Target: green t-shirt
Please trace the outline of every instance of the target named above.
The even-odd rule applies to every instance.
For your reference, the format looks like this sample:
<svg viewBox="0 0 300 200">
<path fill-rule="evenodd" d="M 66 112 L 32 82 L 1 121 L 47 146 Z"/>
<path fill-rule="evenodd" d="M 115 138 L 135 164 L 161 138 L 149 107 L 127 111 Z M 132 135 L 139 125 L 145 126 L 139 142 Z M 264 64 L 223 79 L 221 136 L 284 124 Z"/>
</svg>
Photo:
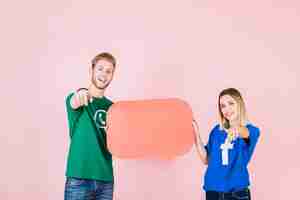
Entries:
<svg viewBox="0 0 300 200">
<path fill-rule="evenodd" d="M 75 110 L 70 106 L 70 100 L 74 93 L 72 93 L 66 97 L 66 106 L 68 118 L 70 140 L 70 144 L 66 172 L 66 177 L 72 177 L 88 179 L 108 181 L 113 181 L 112 157 L 107 148 L 106 135 L 105 126 L 106 128 L 106 113 L 108 109 L 113 103 L 105 97 L 97 98 L 93 98 L 93 102 L 87 106 L 83 106 Z"/>
</svg>

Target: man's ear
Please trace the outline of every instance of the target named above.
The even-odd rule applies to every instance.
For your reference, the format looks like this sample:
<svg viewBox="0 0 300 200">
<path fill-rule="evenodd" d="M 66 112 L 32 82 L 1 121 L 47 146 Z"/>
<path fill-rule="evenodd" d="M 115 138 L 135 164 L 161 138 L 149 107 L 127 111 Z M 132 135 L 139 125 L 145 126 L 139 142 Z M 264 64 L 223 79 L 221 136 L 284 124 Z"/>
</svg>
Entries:
<svg viewBox="0 0 300 200">
<path fill-rule="evenodd" d="M 93 80 L 92 79 L 93 73 L 93 67 L 91 65 L 89 68 L 89 81 Z"/>
</svg>

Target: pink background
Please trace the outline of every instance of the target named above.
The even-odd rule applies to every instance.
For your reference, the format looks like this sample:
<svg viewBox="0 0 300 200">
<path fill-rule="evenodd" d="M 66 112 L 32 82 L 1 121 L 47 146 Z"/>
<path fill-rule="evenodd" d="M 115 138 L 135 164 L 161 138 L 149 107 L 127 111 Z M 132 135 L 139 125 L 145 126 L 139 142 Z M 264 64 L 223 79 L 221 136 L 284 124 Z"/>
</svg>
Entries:
<svg viewBox="0 0 300 200">
<path fill-rule="evenodd" d="M 177 97 L 187 100 L 192 107 L 195 116 L 200 122 L 202 137 L 206 141 L 211 128 L 216 121 L 217 112 L 216 101 L 219 90 L 228 87 L 238 87 L 244 95 L 250 117 L 255 124 L 261 128 L 262 135 L 250 167 L 252 178 L 252 195 L 254 200 L 282 200 L 298 198 L 300 171 L 299 148 L 300 140 L 299 116 L 300 40 L 300 2 L 295 0 L 215 1 L 198 1 L 194 0 L 176 1 L 172 0 L 133 1 L 95 1 L 37 1 L 7 1 L 1 5 L 0 19 L 1 29 L 1 115 L 0 150 L 1 163 L 0 168 L 0 200 L 31 199 L 63 199 L 65 162 L 69 143 L 64 102 L 64 96 L 73 89 L 84 86 L 88 83 L 88 69 L 91 58 L 101 51 L 110 51 L 119 59 L 114 81 L 106 94 L 114 100 Z M 150 200 L 157 199 L 188 200 L 204 199 L 202 180 L 205 168 L 197 157 L 194 147 L 190 153 L 174 161 L 130 160 L 115 160 L 115 200 Z"/>
</svg>

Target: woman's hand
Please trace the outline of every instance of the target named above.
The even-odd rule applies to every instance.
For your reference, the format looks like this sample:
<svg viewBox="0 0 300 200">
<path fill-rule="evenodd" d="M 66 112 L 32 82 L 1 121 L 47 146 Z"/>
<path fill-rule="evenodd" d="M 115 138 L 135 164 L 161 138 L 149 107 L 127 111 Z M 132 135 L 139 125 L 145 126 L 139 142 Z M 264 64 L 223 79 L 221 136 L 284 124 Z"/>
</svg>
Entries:
<svg viewBox="0 0 300 200">
<path fill-rule="evenodd" d="M 227 130 L 228 134 L 233 134 L 233 137 L 234 139 L 238 137 L 244 138 L 248 138 L 249 136 L 249 132 L 247 127 L 243 126 L 238 126 L 240 127 L 233 127 Z"/>
<path fill-rule="evenodd" d="M 197 123 L 195 119 L 193 119 L 192 123 L 194 130 L 194 136 L 196 144 L 197 144 L 198 141 L 200 137 L 199 128 Z"/>
</svg>

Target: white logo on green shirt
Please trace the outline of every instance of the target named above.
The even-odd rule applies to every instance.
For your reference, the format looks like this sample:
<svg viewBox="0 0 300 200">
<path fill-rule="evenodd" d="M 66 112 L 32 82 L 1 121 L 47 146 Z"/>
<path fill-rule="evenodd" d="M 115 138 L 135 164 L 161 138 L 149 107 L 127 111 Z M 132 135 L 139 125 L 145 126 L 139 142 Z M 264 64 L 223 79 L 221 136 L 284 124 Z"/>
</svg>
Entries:
<svg viewBox="0 0 300 200">
<path fill-rule="evenodd" d="M 108 113 L 104 110 L 100 109 L 101 110 L 97 110 L 94 115 L 94 120 L 95 122 L 97 127 L 99 128 L 106 129 L 106 114 Z"/>
</svg>

